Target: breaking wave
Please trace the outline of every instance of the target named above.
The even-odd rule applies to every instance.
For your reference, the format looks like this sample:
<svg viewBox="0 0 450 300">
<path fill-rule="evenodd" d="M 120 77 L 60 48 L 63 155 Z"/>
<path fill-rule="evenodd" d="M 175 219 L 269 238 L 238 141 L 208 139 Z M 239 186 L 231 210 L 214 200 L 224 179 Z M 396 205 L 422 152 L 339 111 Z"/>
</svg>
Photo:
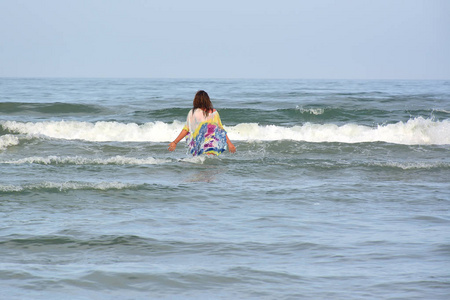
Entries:
<svg viewBox="0 0 450 300">
<path fill-rule="evenodd" d="M 440 121 L 418 117 L 407 121 L 373 126 L 360 125 L 351 123 L 343 125 L 306 123 L 289 127 L 276 125 L 261 125 L 257 123 L 241 123 L 234 126 L 224 126 L 233 141 L 265 141 L 286 140 L 303 141 L 316 143 L 329 142 L 352 143 L 381 142 L 409 145 L 443 145 L 450 144 L 450 123 L 448 119 Z M 149 122 L 141 125 L 134 123 L 104 122 L 56 121 L 32 122 L 1 121 L 2 130 L 17 134 L 24 134 L 30 137 L 42 137 L 69 140 L 81 140 L 99 142 L 115 141 L 120 142 L 169 142 L 175 138 L 183 126 L 182 122 L 176 120 L 172 123 L 156 122 Z M 0 144 L 10 145 L 19 141 L 12 135 L 1 136 Z"/>
<path fill-rule="evenodd" d="M 5 135 L 0 136 L 0 150 L 3 150 L 10 146 L 18 145 L 19 143 L 19 138 L 13 135 L 7 134 Z"/>
</svg>

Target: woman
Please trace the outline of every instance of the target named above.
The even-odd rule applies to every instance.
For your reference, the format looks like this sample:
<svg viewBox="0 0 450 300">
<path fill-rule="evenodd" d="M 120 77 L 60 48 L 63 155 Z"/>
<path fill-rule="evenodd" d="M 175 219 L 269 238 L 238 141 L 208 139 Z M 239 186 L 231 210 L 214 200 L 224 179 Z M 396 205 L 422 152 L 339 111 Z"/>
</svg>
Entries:
<svg viewBox="0 0 450 300">
<path fill-rule="evenodd" d="M 186 124 L 176 139 L 169 144 L 168 151 L 175 151 L 177 143 L 185 137 L 188 136 L 187 140 L 189 151 L 191 154 L 195 156 L 203 154 L 214 155 L 218 155 L 224 151 L 227 144 L 229 152 L 234 153 L 236 149 L 229 139 L 227 134 L 222 125 L 219 114 L 213 107 L 208 95 L 205 91 L 201 90 L 196 93 L 193 103 L 193 107 L 188 114 Z"/>
</svg>

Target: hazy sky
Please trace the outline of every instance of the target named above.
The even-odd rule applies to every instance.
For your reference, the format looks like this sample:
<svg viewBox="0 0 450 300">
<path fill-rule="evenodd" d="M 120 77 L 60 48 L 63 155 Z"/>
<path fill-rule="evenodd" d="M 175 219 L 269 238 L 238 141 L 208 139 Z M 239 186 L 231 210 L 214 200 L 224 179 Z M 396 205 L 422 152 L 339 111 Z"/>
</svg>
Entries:
<svg viewBox="0 0 450 300">
<path fill-rule="evenodd" d="M 0 77 L 137 77 L 160 78 L 252 78 L 347 79 L 450 79 L 450 0 L 253 0 L 202 1 L 192 0 L 0 0 Z"/>
</svg>

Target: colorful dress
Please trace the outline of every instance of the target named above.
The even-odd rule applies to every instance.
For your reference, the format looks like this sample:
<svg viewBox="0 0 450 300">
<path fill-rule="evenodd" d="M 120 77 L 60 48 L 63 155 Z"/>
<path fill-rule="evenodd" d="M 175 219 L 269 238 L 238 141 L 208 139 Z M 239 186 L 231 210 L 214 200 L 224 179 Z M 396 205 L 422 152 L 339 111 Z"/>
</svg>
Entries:
<svg viewBox="0 0 450 300">
<path fill-rule="evenodd" d="M 221 122 L 220 117 L 217 111 L 212 112 L 207 116 L 205 116 L 203 110 L 199 109 L 192 110 L 188 114 L 186 124 L 183 129 L 188 131 L 187 139 L 188 149 L 189 153 L 195 156 L 203 154 L 218 155 L 225 151 L 227 143 L 226 142 L 226 133 Z"/>
</svg>

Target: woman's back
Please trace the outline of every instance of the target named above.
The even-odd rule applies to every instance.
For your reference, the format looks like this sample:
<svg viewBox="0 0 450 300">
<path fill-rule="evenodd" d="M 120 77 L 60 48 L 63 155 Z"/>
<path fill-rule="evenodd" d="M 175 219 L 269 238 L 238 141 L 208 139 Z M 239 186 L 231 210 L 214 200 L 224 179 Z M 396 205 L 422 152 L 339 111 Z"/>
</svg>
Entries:
<svg viewBox="0 0 450 300">
<path fill-rule="evenodd" d="M 218 155 L 224 151 L 228 145 L 229 152 L 235 153 L 236 149 L 229 139 L 222 125 L 219 114 L 213 107 L 208 95 L 205 91 L 201 90 L 195 94 L 193 105 L 193 109 L 190 110 L 187 117 L 186 123 L 179 135 L 173 142 L 169 144 L 169 150 L 174 151 L 178 142 L 182 139 L 187 136 L 189 152 L 194 155 L 199 155 L 204 153 L 210 155 Z"/>
<path fill-rule="evenodd" d="M 192 132 L 196 130 L 200 124 L 204 122 L 213 123 L 217 123 L 217 125 L 221 128 L 223 127 L 221 123 L 220 118 L 217 111 L 213 109 L 213 112 L 206 115 L 204 111 L 200 109 L 192 109 L 188 114 L 187 121 L 186 123 L 188 131 Z"/>
</svg>

